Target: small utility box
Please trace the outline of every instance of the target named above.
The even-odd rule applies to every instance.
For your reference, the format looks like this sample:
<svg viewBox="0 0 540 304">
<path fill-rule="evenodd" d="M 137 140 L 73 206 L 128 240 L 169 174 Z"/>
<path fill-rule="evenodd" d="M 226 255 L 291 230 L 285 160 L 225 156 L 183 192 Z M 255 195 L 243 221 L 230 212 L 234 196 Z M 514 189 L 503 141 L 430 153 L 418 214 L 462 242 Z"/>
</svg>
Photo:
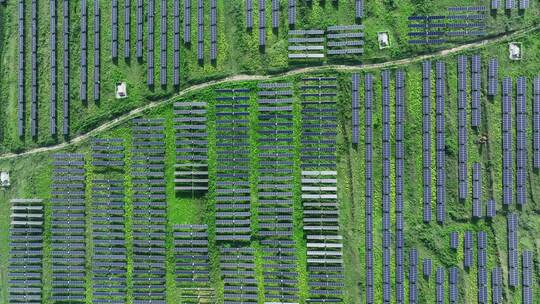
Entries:
<svg viewBox="0 0 540 304">
<path fill-rule="evenodd" d="M 514 60 L 521 60 L 523 56 L 522 44 L 518 42 L 510 42 L 509 45 L 509 59 Z"/>
<path fill-rule="evenodd" d="M 116 99 L 123 99 L 128 97 L 127 92 L 127 86 L 125 82 L 119 82 L 117 83 L 116 84 L 116 91 L 115 89 L 116 95 Z"/>
<path fill-rule="evenodd" d="M 10 176 L 9 172 L 5 171 L 0 171 L 0 187 L 2 188 L 6 188 L 10 187 Z"/>
<path fill-rule="evenodd" d="M 377 33 L 379 46 L 380 49 L 384 49 L 390 47 L 389 37 L 388 32 L 379 32 Z"/>
</svg>

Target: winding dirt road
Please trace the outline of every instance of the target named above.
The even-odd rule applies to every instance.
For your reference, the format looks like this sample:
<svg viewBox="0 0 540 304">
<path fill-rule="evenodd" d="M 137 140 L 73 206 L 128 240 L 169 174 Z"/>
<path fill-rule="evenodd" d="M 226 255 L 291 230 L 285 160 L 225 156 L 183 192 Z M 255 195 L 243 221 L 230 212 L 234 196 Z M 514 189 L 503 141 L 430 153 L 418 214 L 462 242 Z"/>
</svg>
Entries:
<svg viewBox="0 0 540 304">
<path fill-rule="evenodd" d="M 36 148 L 17 154 L 11 153 L 5 154 L 0 156 L 0 160 L 4 160 L 17 158 L 35 154 L 49 152 L 57 150 L 82 142 L 95 135 L 127 121 L 150 109 L 170 103 L 183 96 L 193 91 L 213 86 L 219 84 L 240 81 L 244 81 L 265 80 L 304 73 L 328 70 L 351 71 L 367 70 L 385 68 L 412 63 L 419 62 L 437 57 L 451 55 L 466 50 L 474 49 L 520 37 L 540 29 L 540 25 L 530 28 L 508 33 L 467 44 L 466 44 L 424 55 L 392 61 L 371 64 L 349 65 L 332 65 L 318 66 L 294 69 L 281 74 L 269 75 L 248 75 L 242 74 L 233 76 L 188 87 L 169 99 L 149 103 L 103 124 L 89 132 L 73 138 L 69 141 L 52 146 Z"/>
</svg>

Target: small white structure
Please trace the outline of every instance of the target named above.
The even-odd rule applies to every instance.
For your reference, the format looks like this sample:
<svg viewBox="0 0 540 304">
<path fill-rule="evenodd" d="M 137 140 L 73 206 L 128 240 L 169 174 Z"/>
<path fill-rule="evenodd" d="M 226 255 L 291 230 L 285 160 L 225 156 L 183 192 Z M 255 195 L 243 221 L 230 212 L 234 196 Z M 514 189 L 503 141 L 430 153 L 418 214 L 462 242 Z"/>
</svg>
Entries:
<svg viewBox="0 0 540 304">
<path fill-rule="evenodd" d="M 509 45 L 509 59 L 514 60 L 521 60 L 522 58 L 522 44 L 517 42 L 510 42 Z"/>
<path fill-rule="evenodd" d="M 1 171 L 0 174 L 0 187 L 5 188 L 6 188 L 10 186 L 10 176 L 9 172 L 5 171 Z"/>
<path fill-rule="evenodd" d="M 388 32 L 378 32 L 377 34 L 378 38 L 379 48 L 382 49 L 387 48 L 390 46 Z"/>
<path fill-rule="evenodd" d="M 120 82 L 116 83 L 116 99 L 123 99 L 128 97 L 127 92 L 127 86 L 125 82 Z"/>
</svg>

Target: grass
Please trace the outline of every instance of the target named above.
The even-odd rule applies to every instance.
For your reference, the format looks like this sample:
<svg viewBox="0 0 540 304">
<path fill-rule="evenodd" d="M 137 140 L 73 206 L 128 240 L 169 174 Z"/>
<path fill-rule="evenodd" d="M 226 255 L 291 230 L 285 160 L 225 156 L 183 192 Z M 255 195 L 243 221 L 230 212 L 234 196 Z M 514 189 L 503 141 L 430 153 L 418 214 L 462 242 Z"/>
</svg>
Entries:
<svg viewBox="0 0 540 304">
<path fill-rule="evenodd" d="M 365 55 L 336 60 L 331 58 L 321 62 L 288 61 L 287 56 L 287 0 L 280 0 L 280 28 L 276 31 L 271 30 L 271 3 L 267 0 L 267 47 L 261 51 L 258 46 L 258 11 L 256 2 L 254 12 L 255 30 L 248 32 L 245 28 L 245 5 L 243 0 L 218 0 L 218 58 L 215 64 L 210 61 L 209 55 L 210 45 L 208 37 L 210 32 L 209 5 L 205 5 L 205 58 L 203 64 L 197 61 L 196 40 L 190 45 L 181 44 L 181 84 L 179 88 L 172 87 L 173 59 L 172 45 L 173 35 L 173 1 L 167 1 L 168 23 L 167 86 L 146 87 L 147 71 L 147 25 L 144 17 L 144 55 L 141 61 L 135 58 L 136 24 L 136 3 L 131 3 L 131 59 L 123 60 L 124 44 L 123 1 L 119 1 L 119 60 L 114 62 L 111 56 L 111 1 L 101 1 L 101 50 L 100 99 L 95 103 L 92 98 L 94 69 L 93 64 L 93 0 L 88 0 L 88 10 L 88 102 L 81 101 L 79 96 L 81 69 L 80 25 L 81 11 L 79 3 L 69 2 L 69 66 L 70 134 L 67 138 L 50 136 L 49 128 L 50 98 L 52 93 L 50 87 L 50 23 L 48 1 L 38 1 L 38 118 L 39 134 L 33 139 L 28 134 L 18 139 L 16 126 L 17 108 L 17 87 L 18 59 L 18 3 L 11 1 L 0 7 L 0 17 L 4 21 L 0 29 L 0 87 L 4 93 L 0 100 L 0 115 L 5 118 L 0 123 L 0 153 L 21 151 L 40 146 L 52 145 L 86 132 L 111 119 L 154 100 L 160 100 L 171 96 L 179 90 L 194 84 L 241 73 L 254 74 L 271 74 L 303 66 L 345 62 L 349 64 L 379 62 L 408 57 L 450 47 L 466 41 L 459 39 L 438 47 L 414 46 L 407 44 L 407 16 L 415 14 L 432 14 L 444 11 L 446 7 L 453 5 L 470 5 L 479 4 L 474 0 L 461 1 L 449 0 L 416 2 L 412 0 L 388 1 L 380 0 L 366 3 L 366 17 L 362 22 L 366 26 Z M 329 25 L 354 23 L 354 1 L 343 2 L 325 1 L 298 1 L 297 28 L 324 28 Z M 539 3 L 531 2 L 531 8 L 521 15 L 516 10 L 507 15 L 500 12 L 487 19 L 488 35 L 496 35 L 537 24 Z M 63 111 L 62 107 L 63 81 L 62 3 L 57 3 L 57 55 L 58 69 L 56 77 L 58 85 L 56 92 L 58 97 L 57 126 L 61 131 Z M 155 1 L 155 78 L 157 85 L 160 75 L 160 57 L 159 44 L 161 1 Z M 29 128 L 30 64 L 30 52 L 27 48 L 25 71 L 25 96 L 26 103 L 25 122 Z M 126 81 L 129 98 L 121 100 L 114 99 L 114 84 L 118 81 Z M 388 31 L 392 47 L 384 50 L 379 50 L 376 38 L 377 31 Z M 25 25 L 26 41 L 30 40 L 30 0 L 25 0 Z M 191 37 L 197 39 L 196 3 L 192 5 Z"/>
<path fill-rule="evenodd" d="M 482 162 L 482 182 L 483 204 L 492 196 L 497 202 L 497 215 L 494 219 L 473 221 L 471 217 L 471 198 L 459 203 L 457 196 L 457 80 L 456 55 L 439 59 L 447 63 L 446 133 L 447 205 L 447 222 L 443 225 L 422 223 L 422 183 L 421 128 L 422 106 L 421 93 L 421 68 L 419 64 L 394 67 L 404 69 L 406 74 L 405 166 L 404 191 L 405 243 L 405 269 L 408 269 L 408 253 L 411 248 L 418 248 L 420 263 L 423 258 L 432 258 L 435 268 L 456 266 L 460 269 L 459 302 L 470 303 L 476 302 L 476 266 L 467 271 L 462 268 L 463 250 L 461 243 L 457 251 L 449 250 L 449 232 L 458 231 L 462 244 L 464 231 L 485 231 L 488 236 L 488 271 L 497 266 L 502 267 L 505 279 L 507 275 L 506 213 L 515 211 L 520 215 L 519 248 L 532 250 L 537 257 L 540 253 L 540 244 L 536 239 L 540 231 L 538 194 L 540 190 L 539 173 L 532 168 L 532 134 L 528 134 L 528 204 L 520 209 L 513 205 L 508 208 L 501 207 L 501 96 L 488 101 L 483 90 L 482 127 L 476 131 L 469 127 L 469 174 L 473 162 Z M 339 78 L 339 112 L 337 145 L 341 232 L 344 237 L 345 280 L 344 303 L 362 303 L 364 299 L 364 176 L 363 137 L 357 147 L 351 145 L 350 89 L 350 72 L 327 71 L 322 75 L 333 75 Z M 166 124 L 168 217 L 167 252 L 168 271 L 167 276 L 168 303 L 178 303 L 179 290 L 174 283 L 174 262 L 172 239 L 172 225 L 182 223 L 205 223 L 209 225 L 211 262 L 212 268 L 210 285 L 215 288 L 219 299 L 223 293 L 223 284 L 220 279 L 219 264 L 219 253 L 215 244 L 215 180 L 217 164 L 215 150 L 215 128 L 214 87 L 191 93 L 178 101 L 196 100 L 209 102 L 209 139 L 211 148 L 209 154 L 210 185 L 208 194 L 200 197 L 176 196 L 174 192 L 174 170 L 175 154 L 172 105 L 168 104 L 145 113 L 145 117 L 166 117 Z M 12 174 L 12 187 L 0 193 L 0 210 L 9 210 L 9 200 L 18 197 L 37 197 L 45 199 L 46 223 L 50 223 L 50 183 L 51 169 L 48 154 L 37 154 L 14 159 L 0 161 L 0 168 L 8 168 Z M 373 73 L 375 81 L 374 118 L 374 244 L 375 286 L 381 286 L 382 275 L 381 230 L 380 207 L 381 187 L 381 103 L 380 70 L 358 70 L 362 73 Z M 300 198 L 300 99 L 297 93 L 294 97 L 295 191 L 294 216 L 295 220 L 294 237 L 296 241 L 301 303 L 308 297 L 307 273 L 305 256 L 306 250 L 302 227 L 302 208 Z M 530 80 L 537 74 L 540 61 L 539 55 L 530 51 L 540 47 L 540 34 L 536 33 L 520 40 L 525 46 L 525 59 L 520 63 L 507 60 L 504 43 L 479 50 L 485 64 L 489 58 L 499 58 L 501 76 L 526 76 L 529 80 L 528 92 L 532 93 Z M 0 249 L 0 302 L 7 303 L 7 277 L 8 247 L 3 245 Z M 50 233 L 47 228 L 45 235 L 44 284 L 45 304 L 50 294 Z M 420 303 L 433 303 L 435 295 L 434 279 L 426 280 L 419 277 Z M 106 137 L 120 136 L 130 142 L 130 123 L 126 123 L 99 135 Z M 0 241 L 8 243 L 9 212 L 1 212 L 0 217 Z M 257 176 L 257 150 L 256 133 L 251 131 L 251 152 L 252 176 Z M 262 263 L 260 247 L 256 239 L 251 245 L 258 249 L 256 256 L 258 287 L 262 292 Z M 508 288 L 505 281 L 505 302 L 520 302 L 521 288 Z M 251 125 L 254 129 L 257 125 L 255 94 L 251 96 Z M 66 148 L 66 150 L 88 153 L 88 141 Z M 252 177 L 252 204 L 257 207 L 256 179 Z M 304 74 L 274 79 L 297 83 Z M 527 98 L 528 124 L 532 123 L 532 98 Z M 233 86 L 254 88 L 257 82 L 238 82 Z M 487 135 L 489 145 L 476 143 L 480 135 Z M 380 299 L 382 290 L 376 287 L 375 298 Z M 129 228 L 129 194 L 126 203 Z M 395 113 L 392 100 L 392 126 Z M 540 274 L 535 268 L 535 283 Z M 363 108 L 359 118 L 363 126 Z M 540 296 L 539 290 L 535 290 L 534 298 Z M 408 280 L 404 284 L 407 297 Z M 253 217 L 253 227 L 258 221 Z M 485 70 L 482 81 L 486 82 Z M 129 179 L 126 186 L 129 191 Z"/>
</svg>

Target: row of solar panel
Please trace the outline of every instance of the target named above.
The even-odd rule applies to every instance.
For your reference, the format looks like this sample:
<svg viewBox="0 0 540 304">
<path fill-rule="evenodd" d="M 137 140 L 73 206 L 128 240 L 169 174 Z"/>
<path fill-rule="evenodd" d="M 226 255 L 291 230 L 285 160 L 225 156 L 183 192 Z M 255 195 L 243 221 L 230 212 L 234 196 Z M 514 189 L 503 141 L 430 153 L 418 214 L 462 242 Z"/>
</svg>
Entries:
<svg viewBox="0 0 540 304">
<path fill-rule="evenodd" d="M 465 200 L 468 194 L 467 185 L 467 177 L 468 175 L 467 170 L 468 154 L 467 149 L 468 145 L 467 134 L 467 127 L 466 123 L 467 117 L 467 95 L 466 91 L 467 87 L 467 57 L 462 55 L 463 56 L 458 56 L 458 146 L 459 144 L 458 153 L 458 194 L 460 200 Z"/>
<path fill-rule="evenodd" d="M 431 152 L 431 79 L 431 61 L 424 61 L 422 64 L 422 84 L 423 106 L 423 149 L 423 218 L 424 222 L 431 222 Z"/>
<path fill-rule="evenodd" d="M 513 92 L 512 78 L 506 76 L 503 80 L 502 89 L 503 93 L 502 104 L 502 130 L 503 134 L 502 139 L 503 161 L 503 178 L 502 182 L 503 192 L 503 204 L 508 205 L 513 203 L 513 179 L 512 174 L 513 170 L 512 159 L 512 132 L 511 119 Z"/>
<path fill-rule="evenodd" d="M 507 231 L 508 253 L 508 284 L 513 287 L 518 287 L 518 275 L 519 271 L 518 266 L 518 223 L 519 219 L 517 213 L 509 213 L 507 216 Z"/>
</svg>

